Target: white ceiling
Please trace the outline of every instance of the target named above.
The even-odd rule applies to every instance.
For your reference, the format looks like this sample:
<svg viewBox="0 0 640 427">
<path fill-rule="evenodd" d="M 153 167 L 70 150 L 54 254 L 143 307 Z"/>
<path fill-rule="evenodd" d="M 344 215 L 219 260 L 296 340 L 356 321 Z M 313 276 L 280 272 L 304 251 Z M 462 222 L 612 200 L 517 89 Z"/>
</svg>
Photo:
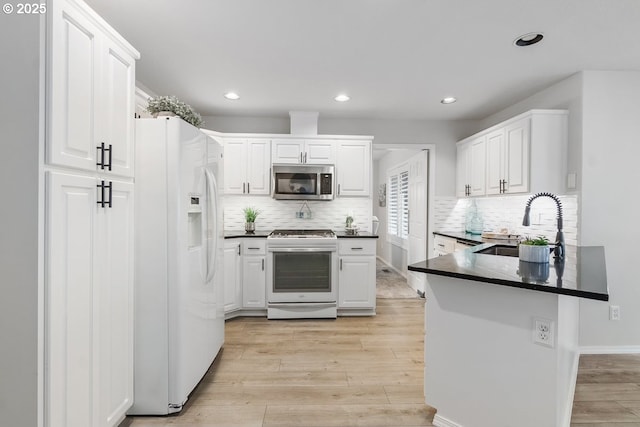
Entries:
<svg viewBox="0 0 640 427">
<path fill-rule="evenodd" d="M 142 53 L 137 66 L 137 79 L 159 95 L 176 95 L 204 115 L 231 115 L 287 117 L 290 110 L 319 111 L 321 117 L 418 119 L 447 120 L 484 118 L 580 70 L 640 70 L 640 0 L 178 0 L 85 0 Z M 543 32 L 546 38 L 538 45 L 521 48 L 512 45 L 515 38 L 529 32 Z M 458 97 L 457 104 L 443 105 L 438 101 L 447 94 Z M 351 95 L 351 102 L 339 103 L 332 99 L 341 92 Z M 231 90 L 241 95 L 239 101 L 227 101 L 222 95 Z"/>
</svg>

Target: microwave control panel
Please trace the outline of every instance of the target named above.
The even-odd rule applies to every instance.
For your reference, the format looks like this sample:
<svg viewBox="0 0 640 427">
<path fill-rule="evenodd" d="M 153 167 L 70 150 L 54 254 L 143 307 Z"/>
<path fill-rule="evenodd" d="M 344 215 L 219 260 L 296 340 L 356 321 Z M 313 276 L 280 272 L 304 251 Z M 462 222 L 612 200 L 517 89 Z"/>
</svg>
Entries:
<svg viewBox="0 0 640 427">
<path fill-rule="evenodd" d="M 333 186 L 332 185 L 332 174 L 328 173 L 321 173 L 320 176 L 320 194 L 323 195 L 331 195 Z"/>
</svg>

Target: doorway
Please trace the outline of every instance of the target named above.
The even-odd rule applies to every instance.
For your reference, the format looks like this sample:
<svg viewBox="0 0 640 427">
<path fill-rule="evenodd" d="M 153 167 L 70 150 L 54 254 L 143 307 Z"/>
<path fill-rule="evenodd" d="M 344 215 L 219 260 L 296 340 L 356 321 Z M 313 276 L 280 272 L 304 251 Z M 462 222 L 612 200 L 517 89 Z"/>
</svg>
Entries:
<svg viewBox="0 0 640 427">
<path fill-rule="evenodd" d="M 433 194 L 433 166 L 435 155 L 434 146 L 429 144 L 392 144 L 374 145 L 374 187 L 378 192 L 378 197 L 373 200 L 373 214 L 379 219 L 377 256 L 381 262 L 404 277 L 414 292 L 423 295 L 427 278 L 422 274 L 413 274 L 407 270 L 408 265 L 428 258 L 433 239 L 429 236 L 431 213 L 430 199 Z"/>
</svg>

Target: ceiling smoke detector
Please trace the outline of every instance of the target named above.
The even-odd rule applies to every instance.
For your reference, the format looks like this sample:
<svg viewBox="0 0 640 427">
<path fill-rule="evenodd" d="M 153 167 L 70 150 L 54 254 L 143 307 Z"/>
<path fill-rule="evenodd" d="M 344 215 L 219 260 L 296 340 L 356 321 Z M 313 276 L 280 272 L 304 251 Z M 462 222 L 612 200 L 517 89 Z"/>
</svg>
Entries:
<svg viewBox="0 0 640 427">
<path fill-rule="evenodd" d="M 514 45 L 521 47 L 533 45 L 539 43 L 545 36 L 541 33 L 527 33 L 514 40 Z"/>
</svg>

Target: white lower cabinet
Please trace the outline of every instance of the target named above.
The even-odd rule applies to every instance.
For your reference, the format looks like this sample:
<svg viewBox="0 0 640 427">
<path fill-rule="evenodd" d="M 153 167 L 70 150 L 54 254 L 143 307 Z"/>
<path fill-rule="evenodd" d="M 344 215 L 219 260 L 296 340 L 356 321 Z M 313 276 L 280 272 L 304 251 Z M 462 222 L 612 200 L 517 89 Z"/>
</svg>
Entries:
<svg viewBox="0 0 640 427">
<path fill-rule="evenodd" d="M 338 309 L 367 309 L 371 311 L 375 310 L 376 302 L 376 239 L 367 239 L 348 238 L 339 240 L 339 263 L 338 286 Z"/>
<path fill-rule="evenodd" d="M 242 244 L 242 307 L 245 309 L 266 309 L 266 239 L 250 238 L 244 240 Z"/>
<path fill-rule="evenodd" d="M 45 375 L 45 425 L 73 427 L 100 426 L 115 426 L 121 421 L 132 403 L 133 389 L 133 183 L 117 181 L 104 181 L 100 178 L 56 172 L 46 172 L 46 217 L 47 223 L 45 317 L 45 362 L 47 367 Z M 110 185 L 104 192 L 100 185 Z"/>
<path fill-rule="evenodd" d="M 225 240 L 224 253 L 224 308 L 225 314 L 238 310 L 242 307 L 242 274 L 241 239 L 231 239 L 226 241 Z"/>
</svg>

